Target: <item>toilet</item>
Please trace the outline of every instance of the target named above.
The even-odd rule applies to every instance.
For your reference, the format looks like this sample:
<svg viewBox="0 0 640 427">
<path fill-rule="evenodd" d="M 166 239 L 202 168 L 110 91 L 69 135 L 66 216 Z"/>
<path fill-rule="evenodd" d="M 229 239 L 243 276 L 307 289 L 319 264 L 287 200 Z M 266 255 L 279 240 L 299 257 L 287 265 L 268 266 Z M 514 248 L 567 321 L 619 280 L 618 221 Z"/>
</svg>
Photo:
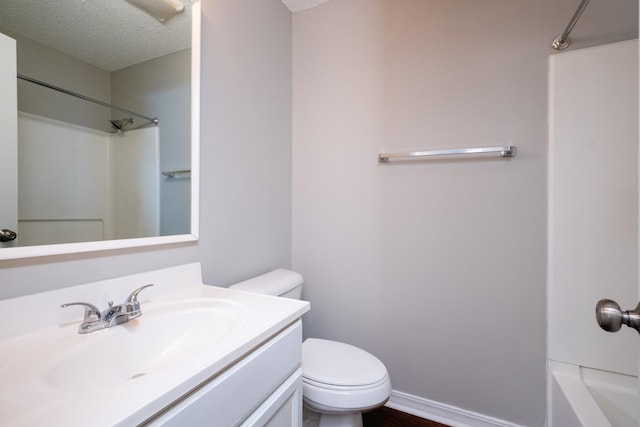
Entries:
<svg viewBox="0 0 640 427">
<path fill-rule="evenodd" d="M 323 339 L 309 338 L 302 343 L 303 402 L 307 409 L 319 415 L 318 427 L 362 427 L 362 413 L 381 407 L 388 400 L 391 390 L 391 385 L 387 370 L 383 363 L 373 355 L 357 347 L 345 343 Z M 278 269 L 256 277 L 230 286 L 231 289 L 296 299 L 300 299 L 303 279 L 299 273 L 284 269 Z"/>
</svg>

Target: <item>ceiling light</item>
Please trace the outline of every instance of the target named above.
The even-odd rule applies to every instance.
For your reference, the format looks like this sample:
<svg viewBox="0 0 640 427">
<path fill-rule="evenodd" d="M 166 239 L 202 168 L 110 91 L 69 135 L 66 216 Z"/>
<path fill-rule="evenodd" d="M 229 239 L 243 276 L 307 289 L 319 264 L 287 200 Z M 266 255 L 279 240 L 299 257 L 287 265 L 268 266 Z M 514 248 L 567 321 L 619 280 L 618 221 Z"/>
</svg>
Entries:
<svg viewBox="0 0 640 427">
<path fill-rule="evenodd" d="M 297 12 L 308 9 L 312 8 L 321 4 L 330 1 L 328 0 L 282 0 L 289 9 L 293 12 Z"/>
<path fill-rule="evenodd" d="M 160 22 L 164 22 L 168 19 L 184 10 L 185 6 L 181 1 L 177 0 L 126 0 L 130 3 L 136 6 L 155 18 Z"/>
</svg>

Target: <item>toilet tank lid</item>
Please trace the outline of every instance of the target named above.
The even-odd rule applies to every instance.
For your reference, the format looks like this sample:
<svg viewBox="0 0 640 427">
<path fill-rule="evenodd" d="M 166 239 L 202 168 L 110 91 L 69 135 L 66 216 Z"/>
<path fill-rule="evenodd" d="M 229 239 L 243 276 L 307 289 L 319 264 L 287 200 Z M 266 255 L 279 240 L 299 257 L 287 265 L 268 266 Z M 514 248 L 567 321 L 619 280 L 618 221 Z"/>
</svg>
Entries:
<svg viewBox="0 0 640 427">
<path fill-rule="evenodd" d="M 286 269 L 280 268 L 261 275 L 230 286 L 232 289 L 277 296 L 281 295 L 299 286 L 303 283 L 303 278 L 299 273 Z"/>
</svg>

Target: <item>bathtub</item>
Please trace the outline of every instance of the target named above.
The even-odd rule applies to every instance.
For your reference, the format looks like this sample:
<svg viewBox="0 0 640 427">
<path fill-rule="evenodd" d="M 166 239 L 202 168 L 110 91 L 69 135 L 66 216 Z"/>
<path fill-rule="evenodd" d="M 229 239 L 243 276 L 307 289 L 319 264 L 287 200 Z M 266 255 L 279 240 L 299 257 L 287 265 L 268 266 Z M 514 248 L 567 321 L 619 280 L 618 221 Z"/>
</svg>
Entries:
<svg viewBox="0 0 640 427">
<path fill-rule="evenodd" d="M 639 414 L 640 410 L 638 406 L 638 377 L 582 367 L 553 361 L 549 361 L 548 370 L 549 382 L 548 427 L 638 427 Z"/>
</svg>

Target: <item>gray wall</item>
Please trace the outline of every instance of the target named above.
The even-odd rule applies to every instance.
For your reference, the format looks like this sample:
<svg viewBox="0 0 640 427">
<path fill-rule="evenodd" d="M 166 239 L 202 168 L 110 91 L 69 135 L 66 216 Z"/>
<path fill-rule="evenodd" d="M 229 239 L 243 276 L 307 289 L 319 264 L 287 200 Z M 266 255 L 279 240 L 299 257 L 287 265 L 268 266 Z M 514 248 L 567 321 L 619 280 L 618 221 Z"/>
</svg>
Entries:
<svg viewBox="0 0 640 427">
<path fill-rule="evenodd" d="M 202 261 L 205 281 L 212 284 L 228 284 L 279 266 L 291 265 L 291 14 L 279 0 L 208 0 L 202 2 L 203 18 L 202 29 L 202 88 L 200 239 L 197 243 L 19 260 L 0 261 L 0 299 L 195 261 Z"/>
<path fill-rule="evenodd" d="M 543 426 L 545 414 L 547 66 L 551 40 L 565 27 L 577 4 L 574 0 L 511 1 L 391 0 L 336 0 L 294 15 L 293 226 L 293 267 L 305 277 L 304 297 L 312 302 L 312 311 L 305 316 L 305 335 L 342 340 L 361 346 L 380 357 L 389 369 L 394 390 L 527 426 Z M 637 36 L 638 2 L 612 0 L 592 3 L 574 32 L 574 48 Z M 378 165 L 378 152 L 515 144 L 519 150 L 516 159 L 446 160 Z"/>
<path fill-rule="evenodd" d="M 306 294 L 314 306 L 304 321 L 307 335 L 344 339 L 374 352 L 388 364 L 396 390 L 528 425 L 541 425 L 544 414 L 546 64 L 551 39 L 565 26 L 576 5 L 573 0 L 531 2 L 423 0 L 337 0 L 295 16 L 295 45 L 292 49 L 291 16 L 279 0 L 205 0 L 203 5 L 201 237 L 199 243 L 0 262 L 1 298 L 201 260 L 207 283 L 230 283 L 278 266 L 291 266 L 291 54 L 295 54 L 294 175 L 293 263 L 307 278 Z M 455 162 L 378 166 L 375 161 L 379 149 L 491 144 L 505 141 L 522 149 L 513 161 Z M 577 47 L 629 37 L 637 20 L 637 0 L 604 0 L 592 4 L 575 31 Z"/>
<path fill-rule="evenodd" d="M 62 52 L 7 30 L 0 28 L 0 31 L 15 39 L 17 43 L 17 59 L 18 73 L 106 102 L 110 102 L 110 73 L 72 57 Z M 110 112 L 106 108 L 18 79 L 18 109 L 21 111 L 104 131 L 110 131 L 108 123 Z"/>
</svg>

